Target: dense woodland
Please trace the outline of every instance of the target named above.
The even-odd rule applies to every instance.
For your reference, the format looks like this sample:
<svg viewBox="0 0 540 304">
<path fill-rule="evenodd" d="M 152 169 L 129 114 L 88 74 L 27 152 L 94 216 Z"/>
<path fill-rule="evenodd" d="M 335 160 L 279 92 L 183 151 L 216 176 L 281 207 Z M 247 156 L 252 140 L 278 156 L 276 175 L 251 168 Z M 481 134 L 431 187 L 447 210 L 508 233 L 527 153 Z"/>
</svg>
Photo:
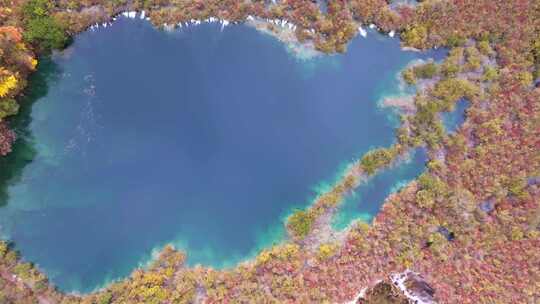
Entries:
<svg viewBox="0 0 540 304">
<path fill-rule="evenodd" d="M 39 67 L 37 58 L 68 45 L 71 37 L 97 22 L 103 22 L 126 10 L 146 10 L 155 26 L 211 17 L 241 22 L 249 15 L 262 18 L 285 19 L 297 25 L 296 36 L 300 42 L 311 42 L 318 50 L 328 53 L 345 52 L 348 41 L 355 36 L 359 25 L 375 24 L 382 32 L 397 31 L 404 46 L 420 49 L 449 47 L 449 56 L 442 62 L 427 62 L 409 67 L 403 73 L 404 81 L 419 88 L 414 99 L 415 112 L 402 115 L 402 126 L 396 132 L 397 144 L 360 155 L 331 190 L 317 198 L 308 209 L 295 211 L 286 222 L 290 237 L 287 242 L 262 251 L 255 259 L 228 270 L 184 266 L 185 254 L 167 246 L 148 269 L 134 271 L 130 277 L 89 295 L 67 295 L 57 291 L 33 265 L 21 259 L 8 243 L 0 243 L 0 303 L 251 303 L 317 303 L 350 301 L 364 288 L 369 288 L 360 303 L 407 303 L 392 281 L 392 275 L 409 270 L 421 276 L 406 281 L 407 289 L 439 303 L 540 303 L 540 297 L 540 39 L 540 0 L 426 0 L 414 6 L 398 4 L 383 0 L 330 0 L 326 14 L 311 0 L 262 1 L 204 0 L 57 0 L 0 0 L 0 154 L 7 155 L 16 136 L 9 126 L 9 117 L 16 114 L 30 74 Z M 428 148 L 430 158 L 426 171 L 415 181 L 389 197 L 371 225 L 357 221 L 339 239 L 327 237 L 328 219 L 339 208 L 342 198 L 372 175 L 406 157 L 410 150 L 420 146 Z M 462 97 L 470 101 L 466 121 L 455 133 L 449 134 L 441 122 L 440 113 L 451 110 Z"/>
</svg>

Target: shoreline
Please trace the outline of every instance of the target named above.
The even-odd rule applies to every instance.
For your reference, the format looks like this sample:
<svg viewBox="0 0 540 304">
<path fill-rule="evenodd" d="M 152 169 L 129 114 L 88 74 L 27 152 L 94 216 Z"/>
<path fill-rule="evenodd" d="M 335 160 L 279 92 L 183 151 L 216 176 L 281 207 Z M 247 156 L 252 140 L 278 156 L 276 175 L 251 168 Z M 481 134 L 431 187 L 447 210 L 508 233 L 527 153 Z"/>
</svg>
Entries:
<svg viewBox="0 0 540 304">
<path fill-rule="evenodd" d="M 297 26 L 292 23 L 289 23 L 285 20 L 266 20 L 249 16 L 248 17 L 245 23 L 247 26 L 255 28 L 258 31 L 273 37 L 286 46 L 289 51 L 293 54 L 293 56 L 301 60 L 308 60 L 323 56 L 325 54 L 315 49 L 315 47 L 312 42 L 307 42 L 301 43 L 298 39 L 295 33 Z"/>
<path fill-rule="evenodd" d="M 276 24 L 261 19 L 257 24 L 257 18 L 244 23 L 248 26 L 251 26 L 262 33 L 270 35 L 288 47 L 293 43 L 293 56 L 302 59 L 309 59 L 320 56 L 332 56 L 315 50 L 313 46 L 306 47 L 298 42 L 292 32 L 286 28 L 281 29 L 282 32 L 276 32 L 268 29 L 268 25 Z M 106 290 L 112 284 L 127 280 L 135 270 L 140 269 L 147 270 L 159 257 L 164 248 L 170 246 L 181 252 L 189 251 L 182 246 L 178 246 L 178 241 L 175 240 L 153 248 L 148 256 L 143 258 L 136 268 L 126 277 L 121 277 L 110 279 L 105 279 L 104 282 L 88 292 L 71 291 L 66 293 L 78 296 L 82 296 Z M 351 221 L 347 228 L 341 231 L 336 231 L 330 227 L 332 219 L 335 214 L 335 210 L 332 211 L 319 218 L 318 226 L 320 230 L 316 230 L 312 233 L 319 239 L 314 241 L 311 250 L 315 250 L 315 247 L 325 242 L 334 241 L 340 242 L 344 241 L 355 220 Z M 358 161 L 354 161 L 348 164 L 341 174 L 341 178 L 336 178 L 327 191 L 321 193 L 316 197 L 308 202 L 302 209 L 309 209 L 314 206 L 321 197 L 330 192 L 336 187 L 340 185 L 347 176 L 354 175 L 360 178 L 355 188 L 359 187 L 367 181 L 367 178 L 354 167 Z M 235 262 L 228 266 L 220 267 L 215 267 L 210 265 L 202 264 L 188 265 L 189 268 L 203 267 L 219 271 L 233 269 L 244 264 L 251 265 L 255 263 L 255 259 L 261 252 L 270 248 L 267 245 L 260 248 L 256 248 L 253 256 L 250 255 Z M 94 31 L 101 28 L 106 28 L 110 26 L 119 18 L 138 19 L 150 21 L 148 17 L 144 18 L 144 12 L 131 11 L 118 14 L 109 21 L 99 24 L 95 24 L 89 27 L 86 31 Z M 218 23 L 222 24 L 222 30 L 231 24 L 227 20 L 209 19 L 202 21 L 193 19 L 189 22 L 184 23 L 184 27 L 199 25 L 205 23 Z M 278 242 L 277 246 L 282 246 L 288 244 L 293 241 L 286 232 L 283 238 Z M 290 210 L 280 221 L 280 226 L 285 226 L 287 219 L 295 210 Z M 169 28 L 170 30 L 183 28 L 180 25 L 179 27 Z M 68 47 L 63 50 L 69 52 L 73 50 Z M 164 23 L 165 31 L 170 26 Z M 321 238 L 322 234 L 326 235 Z M 312 51 L 309 47 L 313 47 Z"/>
<path fill-rule="evenodd" d="M 471 39 L 473 49 L 489 52 L 497 64 L 497 74 L 490 80 L 475 78 L 467 73 L 461 78 L 483 88 L 496 87 L 496 91 L 484 90 L 471 101 L 470 112 L 464 127 L 450 137 L 443 135 L 432 140 L 417 130 L 415 134 L 408 127 L 404 141 L 408 144 L 430 145 L 445 152 L 442 161 L 436 161 L 429 170 L 429 176 L 454 192 L 444 193 L 447 197 L 442 200 L 439 194 L 415 185 L 409 187 L 386 203 L 367 232 L 356 230 L 351 232 L 338 257 L 318 262 L 320 274 L 310 281 L 314 274 L 305 269 L 283 272 L 278 263 L 272 263 L 270 270 L 260 265 L 248 274 L 253 280 L 251 286 L 238 282 L 246 274 L 205 272 L 201 270 L 175 270 L 174 275 L 167 284 L 172 283 L 186 271 L 194 272 L 196 295 L 192 299 L 196 301 L 221 301 L 246 295 L 279 301 L 290 300 L 290 293 L 269 281 L 268 274 L 291 283 L 299 297 L 308 297 L 310 286 L 295 285 L 296 274 L 315 284 L 322 297 L 335 302 L 345 299 L 353 299 L 364 286 L 372 286 L 375 281 L 408 269 L 427 275 L 438 302 L 476 301 L 480 299 L 525 302 L 539 296 L 534 287 L 534 274 L 525 262 L 538 261 L 538 230 L 519 219 L 528 212 L 539 208 L 534 200 L 540 193 L 537 184 L 514 188 L 516 196 L 505 195 L 506 188 L 494 182 L 508 176 L 520 183 L 522 177 L 537 175 L 535 163 L 530 161 L 534 156 L 526 147 L 535 145 L 529 124 L 518 124 L 524 132 L 514 132 L 497 118 L 520 112 L 520 121 L 527 122 L 534 118 L 534 103 L 540 92 L 528 83 L 531 67 L 523 62 L 524 45 L 530 45 L 529 36 L 537 32 L 532 5 L 525 1 L 518 16 L 512 2 L 505 2 L 493 7 L 484 1 L 465 4 L 451 1 L 450 5 L 436 7 L 421 3 L 409 11 L 413 18 L 395 21 L 373 14 L 392 7 L 386 4 L 374 8 L 367 8 L 362 18 L 373 18 L 383 28 L 394 28 L 413 35 L 400 35 L 404 43 L 422 49 L 448 45 L 452 50 L 463 51 L 459 38 Z M 107 292 L 112 301 L 145 302 L 143 297 L 129 297 L 133 280 L 127 279 L 119 284 L 121 289 L 108 289 L 104 293 L 84 296 L 85 301 L 99 301 Z M 488 214 L 474 212 L 466 208 L 473 207 L 491 195 L 490 188 L 502 194 L 492 201 L 498 206 Z M 448 222 L 458 237 L 451 243 L 432 231 L 440 222 Z M 495 41 L 478 37 L 468 26 L 463 26 L 463 14 L 467 15 L 467 20 L 481 31 L 501 38 Z M 436 246 L 404 249 L 403 244 L 422 244 L 433 235 Z M 481 271 L 496 271 L 506 280 L 486 280 Z M 59 293 L 49 284 L 52 296 L 77 302 L 84 300 Z M 339 8 L 344 20 L 354 20 L 354 8 Z M 456 271 L 455 257 L 470 256 L 465 266 Z M 53 303 L 45 292 L 37 290 L 33 299 Z M 433 206 L 417 198 L 419 193 L 433 195 Z M 476 69 L 458 62 L 458 69 L 474 69 L 478 73 L 485 72 L 483 63 Z M 454 191 L 468 191 L 470 197 L 465 201 L 455 196 Z M 300 15 L 295 8 L 286 7 L 285 15 Z M 230 17 L 234 8 L 229 10 L 218 7 L 226 18 Z M 427 32 L 416 16 L 433 26 Z M 12 265 L 3 265 L 5 273 L 13 273 Z M 278 262 L 290 267 L 290 261 L 276 257 Z M 478 121 L 490 122 L 491 131 L 497 131 L 496 135 Z M 125 6 L 121 8 L 112 6 L 112 12 L 134 8 Z M 268 9 L 264 6 L 261 11 L 262 17 L 269 17 Z M 473 148 L 482 151 L 481 157 L 469 151 Z M 427 96 L 431 101 L 444 96 L 444 91 L 438 96 Z M 503 215 L 506 222 L 502 226 L 496 219 Z M 469 277 L 470 284 L 463 285 L 462 277 Z M 510 19 L 518 22 L 509 26 L 503 22 Z M 31 293 L 35 290 L 30 285 L 23 287 Z M 428 230 L 407 229 L 413 225 Z M 436 79 L 437 83 L 449 84 L 443 79 Z M 148 275 L 157 275 L 159 271 L 149 271 Z M 77 33 L 77 25 L 72 25 L 74 30 L 71 35 Z M 478 225 L 489 228 L 482 230 L 477 229 Z M 441 257 L 450 257 L 442 264 Z M 509 291 L 516 289 L 530 294 Z M 520 284 L 507 284 L 509 280 Z M 333 271 L 326 274 L 321 269 Z M 512 96 L 510 100 L 500 96 Z M 507 37 L 516 38 L 512 42 Z"/>
<path fill-rule="evenodd" d="M 300 60 L 308 60 L 330 54 L 323 53 L 317 50 L 312 42 L 300 42 L 296 35 L 297 25 L 286 20 L 276 19 L 265 19 L 248 15 L 244 20 L 239 22 L 222 19 L 215 17 L 209 17 L 202 20 L 196 19 L 192 19 L 174 24 L 162 23 L 161 28 L 166 31 L 173 31 L 203 24 L 220 24 L 222 32 L 227 27 L 233 25 L 244 25 L 253 28 L 262 33 L 270 36 L 276 39 L 281 43 L 292 53 L 294 57 Z M 83 32 L 94 32 L 102 28 L 106 28 L 113 25 L 116 20 L 121 17 L 129 19 L 138 19 L 150 22 L 153 26 L 157 26 L 152 23 L 152 19 L 147 15 L 145 10 L 140 11 L 128 11 L 119 13 L 111 17 L 108 21 L 95 23 L 84 29 Z"/>
</svg>

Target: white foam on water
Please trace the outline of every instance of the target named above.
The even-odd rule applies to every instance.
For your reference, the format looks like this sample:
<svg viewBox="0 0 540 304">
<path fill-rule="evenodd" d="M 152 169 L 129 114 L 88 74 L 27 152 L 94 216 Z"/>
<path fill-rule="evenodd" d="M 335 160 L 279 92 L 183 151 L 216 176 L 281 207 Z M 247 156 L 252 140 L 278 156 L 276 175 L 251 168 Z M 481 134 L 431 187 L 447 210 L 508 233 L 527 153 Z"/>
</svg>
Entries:
<svg viewBox="0 0 540 304">
<path fill-rule="evenodd" d="M 222 30 L 227 26 L 229 25 L 229 21 L 227 20 L 221 20 L 221 26 L 222 24 L 221 29 Z"/>
<path fill-rule="evenodd" d="M 360 26 L 359 26 L 358 30 L 361 36 L 365 38 L 366 36 L 367 38 L 367 31 Z"/>
<path fill-rule="evenodd" d="M 409 273 L 413 273 L 412 271 L 407 269 L 403 273 L 399 273 L 391 275 L 391 279 L 393 284 L 402 291 L 405 296 L 413 303 L 422 304 L 433 304 L 433 302 L 432 301 L 428 301 L 409 291 L 405 284 L 405 282 L 407 278 Z"/>
<path fill-rule="evenodd" d="M 170 25 L 166 23 L 163 26 L 164 30 L 167 31 L 173 31 L 175 27 L 173 26 L 175 25 Z"/>
<path fill-rule="evenodd" d="M 365 294 L 367 290 L 367 287 L 362 288 L 360 291 L 355 297 L 352 301 L 345 302 L 344 304 L 355 304 L 361 299 L 365 297 Z"/>
</svg>

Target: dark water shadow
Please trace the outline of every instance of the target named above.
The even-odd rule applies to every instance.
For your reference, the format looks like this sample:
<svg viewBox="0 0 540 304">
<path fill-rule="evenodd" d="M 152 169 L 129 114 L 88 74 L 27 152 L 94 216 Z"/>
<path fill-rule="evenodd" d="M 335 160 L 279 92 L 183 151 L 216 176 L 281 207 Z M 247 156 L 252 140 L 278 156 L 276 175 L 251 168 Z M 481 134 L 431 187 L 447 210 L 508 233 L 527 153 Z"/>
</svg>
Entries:
<svg viewBox="0 0 540 304">
<path fill-rule="evenodd" d="M 29 77 L 27 89 L 19 99 L 20 108 L 18 114 L 8 120 L 9 125 L 17 133 L 17 138 L 12 147 L 12 152 L 4 157 L 0 157 L 0 207 L 6 206 L 9 200 L 9 196 L 8 189 L 10 185 L 20 182 L 23 170 L 26 166 L 33 161 L 37 153 L 34 145 L 33 136 L 29 127 L 32 120 L 31 113 L 33 104 L 41 98 L 47 95 L 51 81 L 57 78 L 60 73 L 59 67 L 51 58 L 42 58 L 39 64 L 37 71 Z"/>
</svg>

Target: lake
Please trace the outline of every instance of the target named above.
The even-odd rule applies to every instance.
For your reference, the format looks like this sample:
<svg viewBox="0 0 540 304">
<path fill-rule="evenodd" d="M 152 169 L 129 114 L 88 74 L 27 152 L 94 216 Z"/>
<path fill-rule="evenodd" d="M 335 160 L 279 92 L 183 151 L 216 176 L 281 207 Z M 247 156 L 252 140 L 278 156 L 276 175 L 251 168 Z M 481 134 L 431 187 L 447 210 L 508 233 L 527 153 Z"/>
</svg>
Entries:
<svg viewBox="0 0 540 304">
<path fill-rule="evenodd" d="M 362 220 L 366 222 L 371 222 L 374 217 L 379 211 L 384 201 L 389 195 L 398 191 L 419 176 L 425 169 L 425 165 L 427 161 L 426 150 L 419 148 L 411 153 L 407 158 L 398 162 L 397 164 L 386 169 L 372 177 L 363 185 L 359 187 L 350 195 L 344 200 L 343 204 L 335 216 L 332 224 L 334 229 L 339 230 L 345 229 L 353 220 L 358 219 Z"/>
<path fill-rule="evenodd" d="M 379 108 L 377 101 L 387 91 L 394 94 L 398 83 L 397 74 L 412 60 L 443 55 L 400 51 L 399 41 L 370 31 L 367 38 L 358 37 L 352 41 L 346 54 L 320 57 L 305 61 L 296 58 L 277 40 L 246 26 L 232 26 L 221 30 L 220 24 L 207 24 L 170 32 L 155 29 L 144 20 L 120 18 L 111 26 L 79 34 L 69 49 L 40 63 L 38 72 L 30 79 L 32 88 L 23 101 L 21 113 L 12 122 L 19 136 L 12 154 L 0 161 L 0 219 L 2 236 L 12 240 L 27 260 L 36 263 L 62 291 L 89 292 L 113 280 L 127 276 L 134 268 L 147 262 L 155 251 L 170 242 L 187 251 L 189 265 L 200 264 L 216 267 L 231 267 L 284 237 L 283 221 L 293 209 L 306 207 L 324 186 L 334 181 L 346 165 L 373 147 L 390 146 L 394 141 L 397 116 L 392 110 Z M 370 212 L 376 212 L 389 188 L 401 177 L 387 174 L 387 182 L 366 208 Z M 421 171 L 424 163 L 415 162 L 414 172 Z"/>
</svg>

